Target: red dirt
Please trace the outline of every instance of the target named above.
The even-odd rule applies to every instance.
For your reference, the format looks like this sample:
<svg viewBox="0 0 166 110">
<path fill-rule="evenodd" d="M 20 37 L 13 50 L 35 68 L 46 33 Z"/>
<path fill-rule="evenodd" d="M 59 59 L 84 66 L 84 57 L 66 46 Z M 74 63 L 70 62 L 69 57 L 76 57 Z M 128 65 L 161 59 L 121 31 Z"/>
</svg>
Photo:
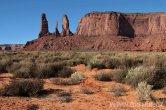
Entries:
<svg viewBox="0 0 166 110">
<path fill-rule="evenodd" d="M 150 102 L 146 102 L 146 104 L 151 104 L 153 104 L 148 107 L 133 107 L 134 105 L 132 104 L 139 104 L 138 98 L 135 90 L 128 85 L 124 84 L 117 83 L 112 81 L 113 82 L 105 82 L 97 81 L 89 76 L 95 74 L 99 71 L 108 71 L 110 72 L 112 70 L 96 70 L 98 69 L 88 70 L 84 65 L 80 65 L 71 68 L 84 72 L 86 76 L 85 80 L 82 81 L 80 85 L 65 86 L 59 85 L 55 85 L 52 83 L 52 79 L 45 79 L 45 83 L 44 88 L 48 90 L 51 89 L 56 90 L 60 90 L 71 91 L 72 93 L 73 101 L 69 103 L 61 103 L 57 101 L 58 97 L 53 93 L 52 93 L 47 96 L 39 98 L 13 97 L 0 97 L 0 110 L 25 110 L 27 109 L 27 105 L 34 104 L 40 105 L 39 106 L 40 110 L 44 110 L 48 109 L 55 110 L 69 110 L 67 109 L 74 110 L 87 110 L 85 109 L 92 110 L 104 110 L 108 109 L 113 110 L 164 110 L 166 109 L 165 105 L 164 107 L 158 107 L 153 105 L 154 103 Z M 127 95 L 118 97 L 113 96 L 111 93 L 107 92 L 107 88 L 112 85 L 119 85 L 123 87 L 127 92 Z M 12 75 L 10 74 L 1 74 L 0 77 L 0 88 L 4 88 L 4 85 L 8 84 L 12 77 Z M 153 95 L 157 98 L 166 98 L 166 95 L 162 94 L 162 90 L 154 90 Z M 84 88 L 92 90 L 95 94 L 88 95 L 81 93 L 79 89 Z M 126 107 L 125 106 L 125 105 L 118 107 L 112 107 L 111 104 L 131 104 Z"/>
</svg>

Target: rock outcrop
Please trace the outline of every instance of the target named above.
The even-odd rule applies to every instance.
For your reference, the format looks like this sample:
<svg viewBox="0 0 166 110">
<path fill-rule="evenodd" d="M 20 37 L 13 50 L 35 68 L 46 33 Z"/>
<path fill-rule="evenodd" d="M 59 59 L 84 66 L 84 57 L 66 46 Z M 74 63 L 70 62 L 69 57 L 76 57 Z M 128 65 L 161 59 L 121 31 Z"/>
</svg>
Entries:
<svg viewBox="0 0 166 110">
<path fill-rule="evenodd" d="M 44 12 L 41 17 L 41 30 L 39 34 L 39 38 L 45 36 L 49 35 L 48 20 L 47 22 L 46 14 Z"/>
<path fill-rule="evenodd" d="M 59 35 L 64 37 L 56 37 L 58 32 L 58 25 L 56 25 L 55 32 L 56 34 L 53 34 L 48 37 L 42 37 L 42 38 L 30 41 L 24 46 L 23 50 L 51 50 L 55 51 L 56 50 L 62 50 L 91 51 L 91 50 L 100 51 L 100 50 L 105 51 L 111 50 L 112 51 L 166 51 L 166 13 L 128 13 L 108 12 L 93 12 L 84 16 L 80 21 L 78 25 L 76 33 L 73 35 L 69 28 L 69 21 L 67 15 L 64 16 L 62 22 L 62 31 Z M 45 34 L 49 32 L 46 28 L 46 31 L 44 28 L 41 32 Z M 49 27 L 47 26 L 42 26 L 44 27 Z M 74 37 L 69 37 L 72 35 Z M 45 23 L 48 25 L 46 21 Z"/>
<path fill-rule="evenodd" d="M 60 36 L 60 34 L 58 28 L 58 22 L 57 20 L 56 25 L 54 35 L 56 36 Z"/>
<path fill-rule="evenodd" d="M 82 36 L 101 36 L 105 35 L 124 36 L 132 37 L 139 36 L 143 36 L 161 34 L 165 34 L 166 32 L 166 13 L 146 13 L 148 14 L 136 13 L 129 14 L 125 13 L 109 12 L 94 12 L 86 15 L 82 18 L 77 29 L 77 35 Z"/>
<path fill-rule="evenodd" d="M 0 45 L 0 50 L 6 50 L 9 51 L 7 50 L 17 51 L 22 49 L 24 45 L 22 44 L 4 44 Z"/>
<path fill-rule="evenodd" d="M 74 34 L 70 31 L 69 26 L 69 21 L 67 15 L 64 15 L 62 19 L 62 29 L 61 36 L 65 37 L 66 36 L 72 36 Z"/>
</svg>

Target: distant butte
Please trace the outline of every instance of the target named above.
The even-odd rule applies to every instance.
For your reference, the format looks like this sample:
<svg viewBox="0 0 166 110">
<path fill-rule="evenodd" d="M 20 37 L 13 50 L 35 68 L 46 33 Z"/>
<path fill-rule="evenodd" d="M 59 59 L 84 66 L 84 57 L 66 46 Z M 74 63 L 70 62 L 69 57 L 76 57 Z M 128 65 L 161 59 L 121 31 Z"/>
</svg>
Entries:
<svg viewBox="0 0 166 110">
<path fill-rule="evenodd" d="M 166 13 L 129 13 L 109 12 L 92 12 L 85 15 L 80 21 L 78 25 L 77 30 L 74 34 L 70 31 L 69 24 L 69 20 L 67 16 L 68 15 L 64 15 L 62 19 L 62 32 L 59 32 L 58 27 L 58 21 L 55 27 L 55 32 L 49 33 L 48 22 L 46 18 L 46 14 L 42 14 L 41 29 L 39 34 L 39 38 L 31 41 L 28 41 L 26 45 L 24 46 L 23 50 L 32 51 L 36 51 L 51 50 L 49 51 L 63 50 L 96 51 L 133 51 L 166 51 Z"/>
</svg>

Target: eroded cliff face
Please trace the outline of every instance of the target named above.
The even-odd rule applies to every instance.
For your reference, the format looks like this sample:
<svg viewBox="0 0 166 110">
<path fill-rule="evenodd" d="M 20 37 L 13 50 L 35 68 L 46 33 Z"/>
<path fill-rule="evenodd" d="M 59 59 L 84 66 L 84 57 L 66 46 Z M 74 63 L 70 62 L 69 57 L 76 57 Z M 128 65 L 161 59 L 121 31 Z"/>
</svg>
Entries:
<svg viewBox="0 0 166 110">
<path fill-rule="evenodd" d="M 58 50 L 65 50 L 70 51 L 68 50 L 81 51 L 136 51 L 166 51 L 166 13 L 132 13 L 134 14 L 128 13 L 106 12 L 93 12 L 86 15 L 80 20 L 76 33 L 74 35 L 70 30 L 69 25 L 69 21 L 67 15 L 64 16 L 62 20 L 62 32 L 58 32 L 58 22 L 56 25 L 55 32 L 50 34 L 47 27 L 47 22 L 43 21 L 45 25 L 43 25 L 41 29 L 43 34 L 41 34 L 43 37 L 30 41 L 29 40 L 22 50 L 34 51 L 35 50 L 43 51 L 44 50 L 48 51 L 49 50 L 53 51 Z"/>
<path fill-rule="evenodd" d="M 140 36 L 144 36 L 160 34 L 165 34 L 166 32 L 166 13 L 151 13 L 143 14 L 139 13 L 131 14 L 118 13 L 114 12 L 93 12 L 86 15 L 80 20 L 77 30 L 77 35 L 82 36 L 101 36 L 106 35 L 125 36 L 131 37 Z"/>
</svg>

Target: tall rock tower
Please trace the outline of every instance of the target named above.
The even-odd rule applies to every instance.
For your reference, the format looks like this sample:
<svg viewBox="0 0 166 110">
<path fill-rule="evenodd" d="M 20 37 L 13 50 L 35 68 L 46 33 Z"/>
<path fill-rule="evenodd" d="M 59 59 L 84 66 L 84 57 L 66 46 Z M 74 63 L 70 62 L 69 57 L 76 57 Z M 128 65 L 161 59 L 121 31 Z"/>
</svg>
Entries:
<svg viewBox="0 0 166 110">
<path fill-rule="evenodd" d="M 57 20 L 56 25 L 54 35 L 56 36 L 60 36 L 60 34 L 58 28 L 58 22 Z"/>
<path fill-rule="evenodd" d="M 46 16 L 46 14 L 44 12 L 41 17 L 41 30 L 39 34 L 39 38 L 45 36 L 49 34 L 48 23 Z"/>
<path fill-rule="evenodd" d="M 64 15 L 62 19 L 62 29 L 61 36 L 65 37 L 66 36 L 72 36 L 74 34 L 70 31 L 69 26 L 69 21 L 67 15 Z"/>
</svg>

